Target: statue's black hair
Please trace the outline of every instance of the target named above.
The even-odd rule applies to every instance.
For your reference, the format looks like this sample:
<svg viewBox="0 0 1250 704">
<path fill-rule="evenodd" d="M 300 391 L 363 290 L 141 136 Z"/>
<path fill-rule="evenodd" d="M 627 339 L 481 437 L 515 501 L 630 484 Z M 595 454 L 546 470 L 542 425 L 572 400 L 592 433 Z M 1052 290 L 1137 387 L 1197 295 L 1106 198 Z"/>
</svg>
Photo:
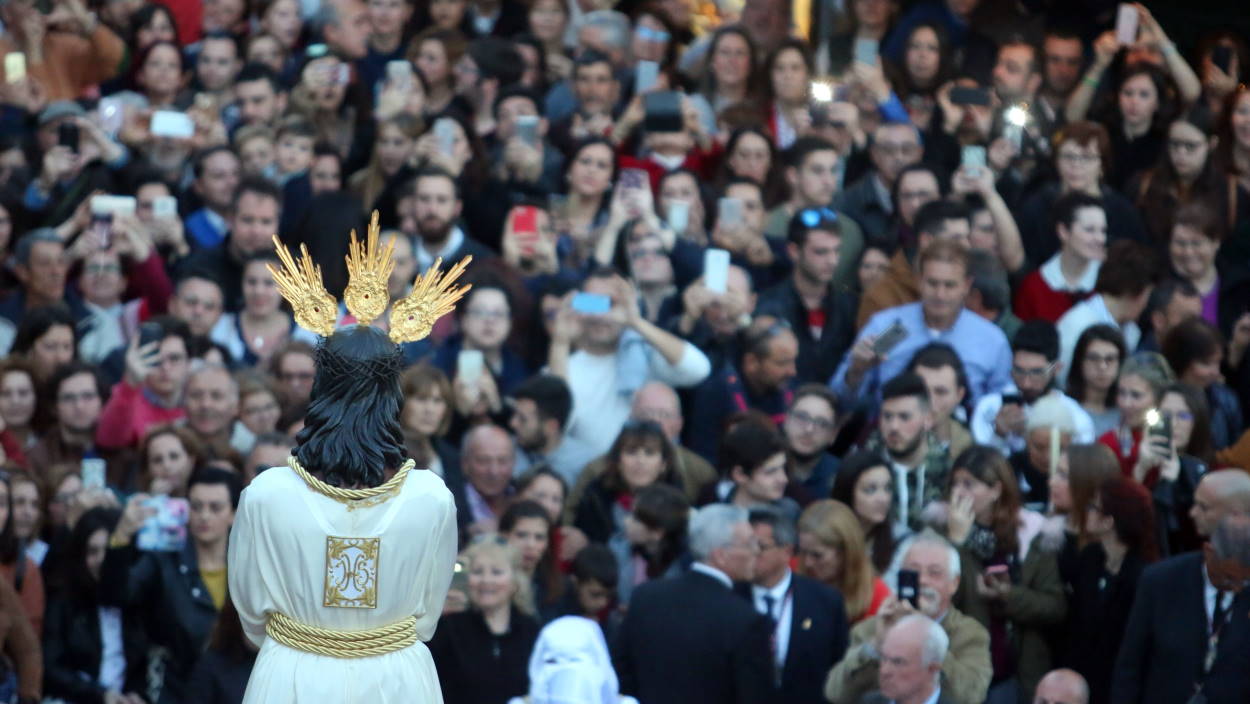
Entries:
<svg viewBox="0 0 1250 704">
<path fill-rule="evenodd" d="M 385 482 L 385 469 L 398 469 L 404 461 L 405 451 L 399 419 L 403 398 L 399 383 L 402 360 L 400 349 L 379 329 L 364 324 L 338 330 L 316 348 L 316 373 L 304 427 L 296 437 L 295 455 L 304 468 L 330 485 L 346 488 L 375 487 Z"/>
</svg>

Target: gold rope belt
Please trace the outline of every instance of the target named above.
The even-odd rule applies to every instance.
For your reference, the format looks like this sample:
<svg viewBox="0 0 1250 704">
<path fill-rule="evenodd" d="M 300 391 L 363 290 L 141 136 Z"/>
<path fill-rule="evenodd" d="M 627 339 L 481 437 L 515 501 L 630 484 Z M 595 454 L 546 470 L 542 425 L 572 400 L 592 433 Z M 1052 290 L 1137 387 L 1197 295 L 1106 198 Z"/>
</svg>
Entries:
<svg viewBox="0 0 1250 704">
<path fill-rule="evenodd" d="M 409 617 L 401 621 L 375 629 L 359 631 L 343 631 L 320 628 L 298 622 L 279 612 L 271 612 L 265 628 L 268 636 L 288 647 L 305 652 L 339 658 L 357 658 L 381 655 L 400 650 L 418 642 L 415 617 Z"/>
</svg>

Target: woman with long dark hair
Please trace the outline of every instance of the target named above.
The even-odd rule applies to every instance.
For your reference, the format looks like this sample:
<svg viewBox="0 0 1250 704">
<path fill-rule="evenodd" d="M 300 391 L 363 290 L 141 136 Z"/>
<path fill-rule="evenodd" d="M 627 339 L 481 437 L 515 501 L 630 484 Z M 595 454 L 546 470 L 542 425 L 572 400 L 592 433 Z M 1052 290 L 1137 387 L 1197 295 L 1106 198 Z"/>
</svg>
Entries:
<svg viewBox="0 0 1250 704">
<path fill-rule="evenodd" d="M 1120 410 L 1116 407 L 1117 383 L 1120 367 L 1126 355 L 1126 346 L 1121 332 L 1114 327 L 1105 324 L 1088 327 L 1080 336 L 1074 349 L 1072 368 L 1068 374 L 1066 390 L 1068 396 L 1076 400 L 1093 420 L 1096 438 L 1119 426 Z"/>
<path fill-rule="evenodd" d="M 43 636 L 45 695 L 73 702 L 98 702 L 110 704 L 130 704 L 141 693 L 146 693 L 146 643 L 139 611 L 102 605 L 99 600 L 100 573 L 109 537 L 120 516 L 119 510 L 96 507 L 83 514 L 73 528 L 66 545 L 60 572 L 56 577 L 57 593 L 49 600 Z M 121 654 L 121 661 L 111 660 L 106 668 L 101 666 L 106 652 L 114 658 Z"/>
<path fill-rule="evenodd" d="M 1160 448 L 1160 479 L 1152 492 L 1155 505 L 1158 540 L 1161 558 L 1201 548 L 1202 539 L 1198 536 L 1190 514 L 1194 504 L 1194 495 L 1201 476 L 1207 472 L 1214 453 L 1211 444 L 1209 414 L 1202 390 L 1186 382 L 1166 386 L 1158 406 L 1159 415 L 1169 422 L 1172 434 Z"/>
<path fill-rule="evenodd" d="M 961 587 L 952 604 L 962 612 L 978 620 L 989 631 L 991 659 L 995 670 L 988 700 L 995 701 L 1014 692 L 1031 692 L 1053 663 L 1047 640 L 1049 629 L 1063 621 L 1066 605 L 1056 556 L 1063 545 L 1062 522 L 1049 521 L 1037 513 L 1023 508 L 1015 475 L 1005 457 L 995 448 L 975 444 L 955 458 L 947 490 L 948 509 L 946 533 L 961 555 Z"/>
<path fill-rule="evenodd" d="M 831 498 L 841 502 L 853 510 L 863 529 L 865 540 L 871 553 L 871 561 L 878 574 L 883 574 L 888 568 L 893 557 L 897 541 L 890 518 L 893 495 L 893 474 L 887 461 L 878 452 L 862 451 L 846 458 L 839 467 L 833 483 Z"/>
<path fill-rule="evenodd" d="M 1130 478 L 1121 476 L 1106 479 L 1087 508 L 1084 527 L 1094 541 L 1082 551 L 1068 611 L 1067 647 L 1061 651 L 1065 664 L 1084 676 L 1090 687 L 1090 703 L 1107 704 L 1110 700 L 1110 688 L 1115 659 L 1123 638 L 1138 581 L 1144 568 L 1156 558 L 1154 519 L 1151 497 L 1145 488 Z"/>
<path fill-rule="evenodd" d="M 499 523 L 499 533 L 520 553 L 521 569 L 531 581 L 535 608 L 543 623 L 558 615 L 558 605 L 564 595 L 566 578 L 559 570 L 553 548 L 552 537 L 555 531 L 555 525 L 547 511 L 540 505 L 531 501 L 522 500 L 511 504 L 501 517 Z"/>
<path fill-rule="evenodd" d="M 26 555 L 14 525 L 13 504 L 13 471 L 0 470 L 0 577 L 15 589 L 29 622 L 36 635 L 41 634 L 45 611 L 45 588 L 42 574 L 37 564 Z"/>
<path fill-rule="evenodd" d="M 1218 224 L 1227 219 L 1229 190 L 1227 177 L 1218 166 L 1214 157 L 1214 119 L 1204 107 L 1194 107 L 1172 121 L 1166 128 L 1166 141 L 1160 159 L 1153 168 L 1139 173 L 1126 185 L 1126 191 L 1141 211 L 1152 241 L 1159 246 L 1168 241 L 1178 208 L 1187 204 L 1196 204 L 1211 211 Z"/>
</svg>

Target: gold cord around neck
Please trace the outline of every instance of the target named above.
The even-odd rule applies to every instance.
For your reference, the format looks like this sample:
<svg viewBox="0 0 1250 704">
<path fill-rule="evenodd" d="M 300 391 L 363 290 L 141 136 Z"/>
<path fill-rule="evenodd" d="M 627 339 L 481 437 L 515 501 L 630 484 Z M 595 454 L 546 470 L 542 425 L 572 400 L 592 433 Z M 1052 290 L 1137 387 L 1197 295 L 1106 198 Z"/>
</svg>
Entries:
<svg viewBox="0 0 1250 704">
<path fill-rule="evenodd" d="M 312 475 L 304 469 L 294 456 L 288 456 L 288 465 L 312 490 L 346 505 L 349 510 L 375 505 L 384 502 L 399 491 L 409 471 L 415 468 L 415 461 L 409 458 L 390 480 L 378 486 L 364 489 L 344 489 L 330 485 Z"/>
</svg>

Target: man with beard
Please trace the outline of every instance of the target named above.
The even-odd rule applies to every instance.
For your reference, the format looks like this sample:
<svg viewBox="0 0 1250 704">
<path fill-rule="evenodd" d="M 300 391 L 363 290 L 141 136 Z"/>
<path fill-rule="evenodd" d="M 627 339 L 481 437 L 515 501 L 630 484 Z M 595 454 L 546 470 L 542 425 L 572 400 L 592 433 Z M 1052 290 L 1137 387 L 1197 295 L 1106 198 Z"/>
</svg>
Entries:
<svg viewBox="0 0 1250 704">
<path fill-rule="evenodd" d="M 241 451 L 250 449 L 252 437 L 237 440 L 233 437 L 239 408 L 239 391 L 237 383 L 226 368 L 218 365 L 207 365 L 192 372 L 188 379 L 185 393 L 186 425 L 205 446 L 221 454 L 233 447 Z"/>
<path fill-rule="evenodd" d="M 883 399 L 876 432 L 865 448 L 882 452 L 889 461 L 894 478 L 894 515 L 901 531 L 916 530 L 921 526 L 921 513 L 929 502 L 940 498 L 945 488 L 950 465 L 950 454 L 932 438 L 932 410 L 925 381 L 915 373 L 904 373 L 887 382 L 883 389 Z"/>
<path fill-rule="evenodd" d="M 512 394 L 514 405 L 509 425 L 515 436 L 517 449 L 514 470 L 516 474 L 524 473 L 534 466 L 545 462 L 562 475 L 571 487 L 585 466 L 596 457 L 594 452 L 576 439 L 564 433 L 568 419 L 572 411 L 572 396 L 566 383 L 558 377 L 547 375 L 537 375 L 525 381 L 515 388 Z"/>
<path fill-rule="evenodd" d="M 640 313 L 637 294 L 632 285 L 613 270 L 604 268 L 592 272 L 582 285 L 582 294 L 591 294 L 591 300 L 609 304 L 607 313 L 578 312 L 573 305 L 574 296 L 569 296 L 556 316 L 548 359 L 550 373 L 561 376 L 569 385 L 574 401 L 568 432 L 601 453 L 606 453 L 630 415 L 630 401 L 636 391 L 649 381 L 658 380 L 677 388 L 686 388 L 702 382 L 711 372 L 707 356 L 693 345 L 647 321 Z"/>
<path fill-rule="evenodd" d="M 1013 340 L 1012 349 L 1011 383 L 1000 393 L 987 394 L 976 405 L 970 424 L 974 439 L 979 444 L 989 444 L 1008 456 L 1025 448 L 1025 428 L 1030 410 L 1041 397 L 1052 392 L 1059 369 L 1059 337 L 1054 325 L 1044 320 L 1033 320 L 1023 325 Z M 1092 443 L 1096 438 L 1092 419 L 1076 400 L 1056 391 L 1056 396 L 1064 403 L 1075 424 L 1075 434 L 1072 441 L 1078 443 Z"/>
<path fill-rule="evenodd" d="M 825 385 L 812 383 L 799 387 L 781 425 L 787 452 L 788 470 L 792 483 L 800 486 L 810 500 L 828 497 L 841 461 L 828 451 L 837 435 L 837 399 Z"/>
<path fill-rule="evenodd" d="M 886 599 L 876 615 L 857 624 L 851 631 L 850 645 L 841 661 L 834 666 L 826 680 L 824 692 L 826 699 L 837 704 L 859 703 L 864 694 L 877 688 L 885 637 L 890 628 L 906 616 L 918 612 L 938 623 L 949 638 L 949 650 L 940 670 L 940 686 L 943 699 L 956 704 L 980 704 L 984 700 L 992 675 L 989 634 L 981 624 L 952 606 L 951 601 L 959 586 L 961 570 L 959 553 L 946 539 L 929 529 L 900 545 L 901 568 L 919 573 L 918 609 L 893 595 Z"/>
<path fill-rule="evenodd" d="M 449 172 L 437 167 L 427 167 L 418 172 L 414 180 L 413 213 L 418 239 L 414 252 L 418 270 L 425 271 L 434 264 L 435 259 L 442 257 L 441 268 L 445 271 L 469 254 L 478 262 L 495 256 L 494 252 L 469 236 L 457 223 L 461 215 L 463 205 L 456 180 Z"/>
</svg>

